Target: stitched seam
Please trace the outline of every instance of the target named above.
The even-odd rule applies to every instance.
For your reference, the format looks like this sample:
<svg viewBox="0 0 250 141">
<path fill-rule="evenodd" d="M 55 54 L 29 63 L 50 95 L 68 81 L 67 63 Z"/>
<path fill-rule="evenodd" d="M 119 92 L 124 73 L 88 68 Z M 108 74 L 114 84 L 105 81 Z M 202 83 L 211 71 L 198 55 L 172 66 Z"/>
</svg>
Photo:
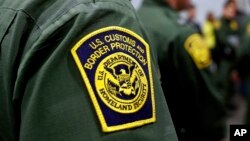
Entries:
<svg viewBox="0 0 250 141">
<path fill-rule="evenodd" d="M 24 10 L 22 9 L 16 11 L 20 12 L 19 11 L 23 13 L 32 19 L 32 20 L 35 24 L 35 27 L 36 25 L 39 29 L 40 30 L 41 30 L 40 26 L 39 26 L 34 18 L 28 13 Z"/>
<path fill-rule="evenodd" d="M 40 27 L 31 15 L 26 12 L 25 10 L 21 9 L 15 9 L 7 7 L 1 7 L 0 9 L 8 9 L 14 11 L 18 12 L 16 13 L 21 12 L 25 14 L 25 15 L 32 19 L 32 20 L 39 29 L 40 31 Z"/>
<path fill-rule="evenodd" d="M 130 9 L 135 10 L 133 8 L 128 6 L 124 4 L 122 4 L 116 1 L 99 1 L 95 3 L 101 2 L 99 3 L 107 3 L 112 2 L 118 4 L 120 6 L 125 6 Z"/>
</svg>

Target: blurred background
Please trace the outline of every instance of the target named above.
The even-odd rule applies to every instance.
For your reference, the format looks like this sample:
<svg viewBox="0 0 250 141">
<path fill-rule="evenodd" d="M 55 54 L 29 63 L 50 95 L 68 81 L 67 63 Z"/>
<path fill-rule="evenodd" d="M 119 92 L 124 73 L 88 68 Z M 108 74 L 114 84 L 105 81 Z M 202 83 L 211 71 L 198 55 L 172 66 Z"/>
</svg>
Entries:
<svg viewBox="0 0 250 141">
<path fill-rule="evenodd" d="M 192 3 L 196 6 L 197 10 L 197 15 L 196 19 L 200 24 L 204 23 L 206 19 L 206 15 L 209 11 L 213 11 L 216 17 L 220 17 L 222 12 L 223 4 L 227 1 L 225 0 L 192 0 Z M 248 14 L 250 11 L 250 1 L 248 0 L 239 0 L 242 2 L 239 2 L 238 6 L 243 8 L 247 10 L 246 11 Z M 132 0 L 132 4 L 134 5 L 136 9 L 142 4 L 143 0 Z"/>
<path fill-rule="evenodd" d="M 214 81 L 221 93 L 225 93 L 225 98 L 228 115 L 227 122 L 228 126 L 234 124 L 250 124 L 250 109 L 248 105 L 250 92 L 250 68 L 248 64 L 250 60 L 250 41 L 249 37 L 250 33 L 250 24 L 248 19 L 248 25 L 244 24 L 249 17 L 250 11 L 250 0 L 231 0 L 233 3 L 227 3 L 229 0 L 192 0 L 190 7 L 186 10 L 179 13 L 182 20 L 194 27 L 200 33 L 211 50 L 214 63 L 211 67 L 211 71 L 214 75 L 216 79 Z M 131 0 L 136 10 L 140 8 L 144 0 Z M 228 137 L 225 141 L 229 140 Z"/>
</svg>

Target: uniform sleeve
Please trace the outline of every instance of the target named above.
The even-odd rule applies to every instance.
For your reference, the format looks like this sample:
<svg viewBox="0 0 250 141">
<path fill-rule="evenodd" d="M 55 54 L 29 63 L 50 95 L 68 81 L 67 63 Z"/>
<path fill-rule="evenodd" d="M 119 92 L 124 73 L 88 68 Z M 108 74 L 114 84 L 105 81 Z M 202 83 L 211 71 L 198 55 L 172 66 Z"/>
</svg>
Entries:
<svg viewBox="0 0 250 141">
<path fill-rule="evenodd" d="M 209 49 L 204 45 L 199 34 L 193 34 L 193 33 L 185 29 L 185 34 L 180 34 L 172 45 L 170 50 L 173 55 L 169 57 L 171 62 L 167 63 L 172 65 L 167 68 L 174 67 L 171 69 L 169 69 L 170 73 L 177 73 L 173 79 L 170 75 L 167 80 L 169 79 L 173 80 L 172 85 L 175 88 L 170 88 L 170 92 L 174 93 L 178 93 L 178 95 L 170 94 L 166 96 L 168 102 L 168 97 L 170 98 L 170 103 L 169 104 L 173 106 L 180 105 L 173 112 L 173 119 L 175 123 L 175 116 L 180 121 L 176 123 L 179 127 L 179 133 L 182 134 L 181 136 L 191 135 L 191 138 L 201 139 L 201 137 L 210 137 L 206 140 L 213 140 L 222 139 L 225 134 L 225 118 L 226 118 L 224 106 L 222 100 L 222 96 L 217 90 L 214 85 L 212 81 L 212 75 L 209 70 L 209 68 L 211 61 Z M 175 99 L 174 103 L 171 102 L 171 98 L 172 99 Z M 182 128 L 187 130 L 182 132 Z M 185 117 L 184 119 L 180 119 L 180 117 Z M 177 112 L 178 110 L 183 112 Z"/>
<path fill-rule="evenodd" d="M 151 53 L 150 49 L 145 40 L 143 32 L 130 5 L 124 2 L 98 2 L 89 6 L 89 11 L 78 8 L 71 10 L 45 26 L 39 25 L 40 33 L 35 34 L 30 33 L 28 38 L 35 38 L 34 42 L 28 44 L 23 51 L 18 69 L 18 74 L 16 79 L 13 99 L 19 102 L 20 119 L 16 119 L 20 125 L 20 141 L 70 140 L 79 141 L 85 140 L 92 141 L 100 140 L 105 141 L 128 141 L 126 140 L 149 141 L 160 139 L 164 141 L 175 141 L 177 139 L 170 115 L 158 80 L 157 69 L 152 67 L 156 63 L 150 60 Z M 104 121 L 108 125 L 112 125 L 112 132 L 104 132 L 103 125 Z M 136 43 L 136 49 L 129 47 L 128 44 L 133 47 Z M 87 46 L 95 50 L 88 49 Z M 96 91 L 99 95 L 94 95 Z"/>
<path fill-rule="evenodd" d="M 250 40 L 249 42 L 250 34 L 250 19 L 246 17 L 246 19 L 243 23 L 240 31 L 241 31 L 240 37 L 241 47 L 240 46 L 238 57 L 236 63 L 236 69 L 237 69 L 239 73 L 241 78 L 244 79 L 249 75 L 250 68 L 249 67 L 247 64 L 248 64 L 248 60 L 250 59 Z"/>
<path fill-rule="evenodd" d="M 4 20 L 1 21 L 0 28 L 0 69 L 0 128 L 0 141 L 11 141 L 18 140 L 19 131 L 20 125 L 20 101 L 14 100 L 15 94 L 15 90 L 16 80 L 20 58 L 24 46 L 24 42 L 28 40 L 26 35 L 30 32 L 30 28 L 26 28 L 33 25 L 30 21 L 29 23 L 30 18 L 26 15 L 13 9 L 4 8 L 0 7 L 0 15 Z M 15 31 L 15 25 L 18 26 L 17 31 Z M 16 25 L 18 20 L 21 22 L 17 25 Z"/>
<path fill-rule="evenodd" d="M 187 65 L 190 65 L 190 69 L 186 72 L 192 82 L 189 86 L 194 89 L 193 95 L 195 100 L 193 101 L 198 105 L 196 105 L 198 109 L 194 108 L 198 111 L 197 117 L 200 124 L 201 133 L 211 138 L 210 140 L 216 140 L 221 139 L 225 136 L 226 124 L 226 113 L 225 109 L 222 95 L 216 87 L 213 82 L 214 81 L 213 74 L 209 71 L 212 60 L 210 52 L 208 48 L 204 42 L 203 39 L 197 36 L 197 39 L 195 39 L 196 34 L 190 34 L 190 36 L 185 39 L 185 45 L 184 43 L 185 50 L 189 56 L 179 55 L 185 57 L 188 61 Z M 193 38 L 193 41 L 189 40 Z M 191 47 L 193 49 L 187 49 Z"/>
</svg>

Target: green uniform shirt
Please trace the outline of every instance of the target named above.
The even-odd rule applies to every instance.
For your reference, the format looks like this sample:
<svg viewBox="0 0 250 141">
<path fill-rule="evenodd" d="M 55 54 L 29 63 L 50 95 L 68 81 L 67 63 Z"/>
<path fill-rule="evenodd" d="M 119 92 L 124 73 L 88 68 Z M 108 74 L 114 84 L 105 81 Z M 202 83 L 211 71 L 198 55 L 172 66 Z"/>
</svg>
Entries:
<svg viewBox="0 0 250 141">
<path fill-rule="evenodd" d="M 188 140 L 192 141 L 197 140 L 214 140 L 222 138 L 224 136 L 225 120 L 225 111 L 221 97 L 210 78 L 211 76 L 208 69 L 211 62 L 210 55 L 208 50 L 202 41 L 200 35 L 196 34 L 191 27 L 183 25 L 181 19 L 180 21 L 177 12 L 172 9 L 161 1 L 146 0 L 138 12 L 145 26 L 150 39 L 151 46 L 156 50 L 161 73 L 162 86 L 165 93 L 166 98 L 177 132 L 179 140 Z"/>
<path fill-rule="evenodd" d="M 0 141 L 7 141 L 154 141 L 158 140 L 165 141 L 178 141 L 158 78 L 156 64 L 153 60 L 150 49 L 145 40 L 147 40 L 143 30 L 139 24 L 132 6 L 128 0 L 21 0 L 2 0 L 0 4 L 0 43 L 1 47 L 0 52 Z"/>
<path fill-rule="evenodd" d="M 242 90 L 241 93 L 246 96 L 247 100 L 248 103 L 250 102 L 250 72 L 249 62 L 250 58 L 250 20 L 249 15 L 246 15 L 242 17 L 242 19 L 240 27 L 240 40 L 241 46 L 239 50 L 240 50 L 238 55 L 239 55 L 237 59 L 236 68 L 238 72 L 241 79 Z M 250 105 L 248 104 L 247 112 L 246 113 L 246 123 L 249 124 L 250 122 Z"/>
<path fill-rule="evenodd" d="M 236 20 L 228 20 L 224 18 L 221 18 L 221 19 L 217 21 L 216 34 L 216 40 L 217 44 L 215 49 L 219 50 L 216 52 L 215 52 L 220 62 L 225 60 L 229 62 L 233 61 L 235 59 L 236 55 L 237 48 L 239 48 L 239 35 L 238 37 L 239 26 Z"/>
<path fill-rule="evenodd" d="M 237 21 L 232 19 L 231 20 L 223 18 L 221 18 L 221 19 L 217 21 L 217 26 L 215 31 L 216 39 L 216 47 L 212 50 L 213 54 L 213 58 L 217 65 L 217 85 L 220 90 L 221 90 L 223 94 L 224 92 L 225 102 L 230 105 L 231 100 L 234 93 L 235 93 L 233 83 L 231 79 L 231 74 L 232 68 L 235 62 L 239 49 L 240 45 L 239 38 L 239 25 Z"/>
<path fill-rule="evenodd" d="M 238 69 L 239 73 L 243 79 L 249 74 L 250 69 L 248 63 L 248 62 L 250 55 L 250 39 L 249 41 L 250 35 L 250 18 L 248 16 L 244 16 L 241 23 L 239 32 L 240 34 L 240 41 L 241 45 L 239 51 L 237 63 L 239 64 L 236 64 Z"/>
</svg>

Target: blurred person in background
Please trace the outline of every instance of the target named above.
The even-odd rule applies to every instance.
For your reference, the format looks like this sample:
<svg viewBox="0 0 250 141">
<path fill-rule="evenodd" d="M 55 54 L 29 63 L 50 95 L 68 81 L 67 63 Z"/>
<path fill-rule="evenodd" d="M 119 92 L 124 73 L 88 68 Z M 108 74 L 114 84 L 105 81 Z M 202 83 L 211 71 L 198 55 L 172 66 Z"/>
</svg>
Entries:
<svg viewBox="0 0 250 141">
<path fill-rule="evenodd" d="M 216 20 L 213 13 L 214 12 L 208 12 L 207 17 L 202 29 L 204 39 L 207 45 L 210 49 L 213 49 L 214 48 L 216 43 L 215 36 L 215 34 Z"/>
<path fill-rule="evenodd" d="M 218 69 L 217 70 L 217 75 L 218 81 L 217 85 L 220 90 L 223 94 L 224 100 L 229 109 L 229 110 L 233 110 L 237 107 L 232 103 L 232 99 L 235 92 L 234 82 L 231 76 L 232 76 L 233 70 L 233 66 L 235 62 L 237 56 L 236 55 L 238 50 L 240 46 L 239 37 L 239 25 L 237 21 L 235 20 L 236 12 L 236 6 L 234 1 L 233 0 L 229 0 L 225 2 L 223 9 L 222 17 L 217 21 L 217 24 L 215 32 L 216 38 L 216 46 L 213 50 L 213 59 L 217 65 Z"/>
<path fill-rule="evenodd" d="M 248 1 L 240 0 L 236 0 L 237 8 L 237 14 L 236 19 L 237 19 L 240 26 L 239 32 L 240 42 L 241 43 L 239 51 L 237 55 L 237 61 L 235 66 L 236 72 L 236 76 L 240 78 L 240 92 L 246 100 L 248 104 L 245 120 L 246 124 L 250 124 L 250 64 L 249 66 L 250 58 L 250 20 L 249 13 L 247 13 L 249 9 L 248 8 L 250 5 L 250 3 L 247 4 L 249 5 L 243 5 L 248 3 L 246 2 Z"/>
<path fill-rule="evenodd" d="M 242 24 L 243 26 L 240 28 L 244 29 L 240 37 L 241 45 L 240 51 L 238 57 L 237 63 L 236 64 L 236 68 L 238 75 L 240 79 L 241 84 L 240 91 L 246 99 L 248 103 L 248 107 L 246 119 L 246 123 L 249 124 L 250 124 L 250 85 L 250 64 L 249 66 L 250 58 L 250 18 L 248 17 L 246 17 Z"/>
<path fill-rule="evenodd" d="M 240 37 L 241 37 L 241 43 L 242 43 L 238 59 L 236 66 L 241 82 L 241 90 L 240 92 L 246 97 L 248 104 L 248 106 L 246 116 L 246 123 L 249 124 L 250 124 L 250 64 L 249 66 L 250 58 L 250 19 L 249 17 L 245 17 L 244 21 L 242 23 L 242 31 L 243 31 Z"/>
<path fill-rule="evenodd" d="M 225 108 L 222 101 L 222 98 L 213 84 L 209 70 L 211 63 L 211 58 L 209 49 L 206 45 L 202 38 L 195 29 L 181 21 L 178 12 L 187 8 L 190 4 L 190 0 L 144 0 L 141 8 L 140 6 L 138 13 L 148 33 L 151 47 L 155 49 L 157 53 L 158 61 L 161 74 L 162 85 L 174 124 L 180 141 L 217 141 L 222 139 L 225 135 Z"/>
<path fill-rule="evenodd" d="M 211 52 L 213 60 L 216 60 L 216 57 L 219 57 L 214 55 L 214 52 L 216 44 L 216 40 L 215 31 L 218 26 L 219 22 L 216 19 L 213 12 L 208 12 L 207 14 L 206 21 L 205 21 L 202 29 L 203 35 L 204 40 Z M 220 78 L 219 80 L 217 76 L 218 74 L 218 67 L 216 63 L 215 62 L 217 61 L 213 61 L 211 66 L 210 68 L 211 72 L 214 76 L 213 79 L 215 86 L 219 88 L 220 82 Z"/>
<path fill-rule="evenodd" d="M 196 11 L 197 13 L 196 8 L 196 6 L 194 4 L 190 4 L 187 9 L 186 11 L 187 13 L 187 17 L 188 15 L 186 23 L 190 25 L 195 29 L 196 29 L 196 31 L 202 35 L 202 31 L 200 25 L 196 20 L 196 15 L 197 15 Z"/>
</svg>

